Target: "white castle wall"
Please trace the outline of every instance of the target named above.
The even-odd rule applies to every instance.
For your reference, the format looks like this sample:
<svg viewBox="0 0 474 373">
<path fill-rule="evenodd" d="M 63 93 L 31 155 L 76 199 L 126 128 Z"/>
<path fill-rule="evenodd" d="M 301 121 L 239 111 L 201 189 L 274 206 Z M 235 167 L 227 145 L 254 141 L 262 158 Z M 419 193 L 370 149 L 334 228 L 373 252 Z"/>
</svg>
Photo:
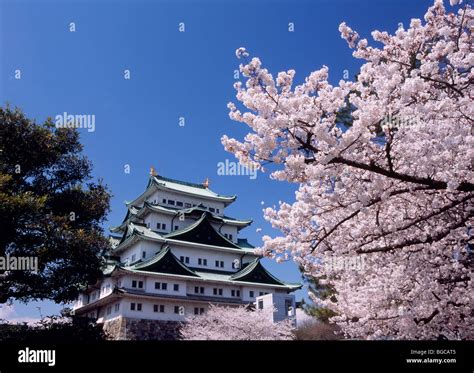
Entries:
<svg viewBox="0 0 474 373">
<path fill-rule="evenodd" d="M 99 285 L 99 289 L 89 289 L 87 294 L 81 294 L 74 307 L 75 309 L 109 295 L 116 286 L 139 293 L 154 295 L 162 295 L 176 298 L 164 299 L 153 299 L 129 294 L 122 298 L 100 306 L 88 312 L 89 316 L 98 318 L 99 322 L 109 321 L 123 317 L 133 319 L 173 321 L 182 321 L 187 315 L 193 315 L 195 308 L 207 310 L 209 303 L 209 299 L 185 301 L 177 298 L 189 296 L 194 297 L 202 296 L 216 298 L 222 298 L 223 302 L 230 298 L 248 303 L 263 301 L 265 308 L 274 306 L 278 309 L 272 316 L 275 322 L 287 317 L 288 301 L 294 306 L 294 296 L 287 294 L 285 290 L 266 286 L 219 283 L 211 280 L 177 279 L 170 275 L 136 275 L 126 274 L 119 277 L 105 278 Z M 224 247 L 220 250 L 167 243 L 176 257 L 189 257 L 189 263 L 184 263 L 190 267 L 221 271 L 238 272 L 244 264 L 253 261 L 256 256 L 238 252 L 228 252 Z M 223 216 L 225 206 L 223 202 L 210 201 L 204 198 L 165 191 L 158 191 L 146 200 L 155 204 L 159 203 L 169 207 L 188 208 L 202 203 L 210 212 Z M 161 233 L 168 233 L 188 226 L 197 220 L 185 217 L 183 222 L 177 217 L 173 219 L 173 215 L 157 212 L 153 212 L 144 217 L 144 221 L 151 230 Z M 123 251 L 120 255 L 121 261 L 131 263 L 142 259 L 147 260 L 157 255 L 164 243 L 141 240 Z M 238 231 L 236 226 L 211 223 L 213 227 L 223 235 L 232 236 L 232 241 L 237 243 Z M 156 282 L 167 283 L 167 290 L 154 288 Z M 134 281 L 143 281 L 143 288 L 131 287 Z M 164 312 L 155 312 L 153 305 L 164 306 Z M 204 287 L 204 293 L 195 294 L 195 286 Z M 131 303 L 141 304 L 141 310 L 136 306 L 135 311 L 130 308 Z M 214 294 L 213 288 L 222 289 L 222 295 Z M 223 267 L 215 265 L 216 260 L 225 262 Z M 207 260 L 207 265 L 199 264 L 199 258 Z M 174 201 L 174 206 L 167 203 L 170 199 Z M 175 291 L 175 283 L 179 287 Z M 232 297 L 232 290 L 236 291 Z M 162 223 L 166 225 L 163 230 Z M 241 293 L 237 296 L 237 290 Z M 182 205 L 176 203 L 181 201 Z"/>
<path fill-rule="evenodd" d="M 202 204 L 207 207 L 214 208 L 216 214 L 221 215 L 223 214 L 225 206 L 223 202 L 213 201 L 208 200 L 204 198 L 197 196 L 188 196 L 175 193 L 167 191 L 158 190 L 150 196 L 147 200 L 151 203 L 159 203 L 173 207 L 183 208 L 190 207 L 194 205 Z M 176 205 L 169 205 L 168 203 L 164 203 L 163 200 L 174 200 Z M 182 202 L 184 206 L 177 206 L 176 202 Z M 192 205 L 190 206 L 186 206 L 186 203 Z"/>
</svg>

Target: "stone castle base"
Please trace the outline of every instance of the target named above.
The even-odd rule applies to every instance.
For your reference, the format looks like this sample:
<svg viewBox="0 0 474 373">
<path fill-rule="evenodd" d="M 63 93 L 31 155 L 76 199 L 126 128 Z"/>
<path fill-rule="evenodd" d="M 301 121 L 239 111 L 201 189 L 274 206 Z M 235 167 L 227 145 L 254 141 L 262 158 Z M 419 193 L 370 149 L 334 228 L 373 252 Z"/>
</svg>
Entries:
<svg viewBox="0 0 474 373">
<path fill-rule="evenodd" d="M 179 330 L 182 324 L 181 322 L 175 321 L 137 319 L 118 317 L 119 318 L 104 322 L 103 327 L 108 336 L 108 339 L 115 340 L 174 340 L 179 339 Z"/>
</svg>

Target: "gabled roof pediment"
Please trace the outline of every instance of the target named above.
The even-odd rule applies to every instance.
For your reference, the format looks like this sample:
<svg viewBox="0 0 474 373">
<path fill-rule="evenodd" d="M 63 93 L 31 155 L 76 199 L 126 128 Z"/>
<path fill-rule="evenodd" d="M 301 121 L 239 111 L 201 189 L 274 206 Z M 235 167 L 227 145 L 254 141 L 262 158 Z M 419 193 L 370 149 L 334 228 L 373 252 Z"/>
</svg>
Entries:
<svg viewBox="0 0 474 373">
<path fill-rule="evenodd" d="M 231 276 L 230 277 L 231 280 L 244 282 L 257 283 L 287 286 L 291 288 L 299 288 L 302 286 L 299 284 L 289 284 L 282 281 L 275 277 L 269 272 L 264 268 L 259 258 L 248 264 L 238 272 Z"/>
<path fill-rule="evenodd" d="M 149 260 L 132 265 L 129 269 L 133 270 L 160 273 L 189 276 L 199 277 L 198 275 L 191 270 L 178 260 L 172 253 L 168 245 L 157 254 Z"/>
<path fill-rule="evenodd" d="M 185 228 L 171 233 L 164 236 L 167 239 L 178 240 L 215 246 L 240 249 L 242 248 L 229 240 L 217 231 L 215 229 L 212 225 L 209 219 L 211 213 L 205 212 L 199 220 Z"/>
</svg>

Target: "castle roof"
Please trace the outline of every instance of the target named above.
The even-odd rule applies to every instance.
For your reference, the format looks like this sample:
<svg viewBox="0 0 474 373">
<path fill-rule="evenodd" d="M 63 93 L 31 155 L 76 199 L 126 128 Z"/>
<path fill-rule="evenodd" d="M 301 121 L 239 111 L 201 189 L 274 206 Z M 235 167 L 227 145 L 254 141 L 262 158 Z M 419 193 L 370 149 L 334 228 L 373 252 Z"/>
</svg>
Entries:
<svg viewBox="0 0 474 373">
<path fill-rule="evenodd" d="M 129 223 L 126 225 L 122 239 L 118 245 L 111 252 L 118 253 L 130 245 L 142 239 L 145 240 L 163 243 L 173 243 L 184 246 L 190 246 L 198 248 L 205 248 L 237 252 L 241 253 L 254 254 L 253 246 L 243 239 L 235 243 L 228 239 L 215 229 L 210 222 L 210 213 L 204 212 L 199 220 L 186 227 L 167 234 L 161 234 L 152 230 L 141 223 Z"/>
<path fill-rule="evenodd" d="M 139 261 L 130 265 L 123 265 L 117 262 L 115 265 L 109 267 L 105 274 L 110 276 L 122 272 L 132 273 L 138 275 L 161 275 L 170 277 L 191 278 L 197 280 L 235 284 L 248 284 L 269 286 L 286 289 L 288 291 L 292 291 L 301 288 L 301 284 L 293 284 L 282 281 L 269 273 L 263 266 L 258 258 L 249 263 L 245 264 L 242 269 L 236 272 L 208 270 L 201 268 L 194 268 L 187 266 L 176 258 L 168 246 L 165 246 L 153 257 L 145 261 Z"/>
<path fill-rule="evenodd" d="M 225 207 L 235 201 L 236 196 L 226 196 L 220 195 L 211 190 L 203 184 L 190 183 L 157 175 L 151 175 L 145 191 L 133 201 L 126 203 L 132 205 L 140 205 L 145 202 L 147 198 L 153 194 L 157 190 L 161 190 L 173 192 L 192 197 L 198 197 L 212 201 L 224 202 Z"/>
<path fill-rule="evenodd" d="M 213 222 L 222 224 L 226 224 L 236 226 L 239 231 L 252 223 L 252 220 L 241 220 L 227 216 L 223 216 L 210 212 L 205 208 L 201 206 L 196 206 L 188 208 L 177 208 L 166 206 L 166 207 L 159 204 L 153 204 L 146 201 L 141 208 L 129 204 L 127 214 L 123 222 L 118 226 L 110 228 L 112 232 L 122 232 L 125 230 L 127 223 L 140 220 L 145 215 L 150 212 L 158 212 L 170 215 L 177 216 L 181 214 L 197 218 L 201 217 L 204 212 L 208 212 L 209 219 Z"/>
<path fill-rule="evenodd" d="M 242 249 L 238 245 L 229 240 L 220 233 L 211 225 L 210 220 L 211 216 L 208 212 L 204 212 L 199 220 L 185 228 L 175 231 L 164 236 L 167 238 L 171 238 L 176 240 L 192 242 L 206 245 Z"/>
</svg>

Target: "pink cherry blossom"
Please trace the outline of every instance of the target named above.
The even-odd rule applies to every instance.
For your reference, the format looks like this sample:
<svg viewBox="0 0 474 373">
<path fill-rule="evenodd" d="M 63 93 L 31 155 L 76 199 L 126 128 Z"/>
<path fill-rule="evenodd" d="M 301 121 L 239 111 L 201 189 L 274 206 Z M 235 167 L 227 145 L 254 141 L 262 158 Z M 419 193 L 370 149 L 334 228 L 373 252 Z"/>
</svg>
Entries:
<svg viewBox="0 0 474 373">
<path fill-rule="evenodd" d="M 282 232 L 280 237 L 265 237 L 260 251 L 271 258 L 283 260 L 289 256 L 310 275 L 335 287 L 337 301 L 314 299 L 317 303 L 334 310 L 338 314 L 333 319 L 349 338 L 435 339 L 474 339 L 474 329 L 472 268 L 474 261 L 472 249 L 474 184 L 474 107 L 473 102 L 474 58 L 471 28 L 474 18 L 472 7 L 452 0 L 453 8 L 447 11 L 441 0 L 437 0 L 426 12 L 424 20 L 412 19 L 408 29 L 399 28 L 393 35 L 382 31 L 373 31 L 372 38 L 383 45 L 375 48 L 343 22 L 339 29 L 355 57 L 365 61 L 355 82 L 342 81 L 335 85 L 328 83 L 329 68 L 325 66 L 309 75 L 302 85 L 293 86 L 294 70 L 278 73 L 276 80 L 255 56 L 239 67 L 246 81 L 235 85 L 238 104 L 229 104 L 231 119 L 247 124 L 251 130 L 242 141 L 224 136 L 221 143 L 244 164 L 267 165 L 274 179 L 299 184 L 294 200 L 264 210 L 265 219 Z M 364 257 L 363 265 L 352 268 L 343 265 L 332 268 L 328 263 L 342 263 L 355 257 Z M 349 127 L 341 123 L 341 111 L 344 107 L 351 119 Z"/>
<path fill-rule="evenodd" d="M 189 340 L 285 340 L 294 339 L 293 331 L 294 327 L 289 319 L 279 322 L 273 322 L 271 317 L 274 310 L 270 308 L 261 310 L 259 309 L 252 311 L 243 306 L 237 307 L 227 307 L 211 305 L 209 309 L 202 315 L 188 317 L 181 331 L 182 339 Z"/>
</svg>

